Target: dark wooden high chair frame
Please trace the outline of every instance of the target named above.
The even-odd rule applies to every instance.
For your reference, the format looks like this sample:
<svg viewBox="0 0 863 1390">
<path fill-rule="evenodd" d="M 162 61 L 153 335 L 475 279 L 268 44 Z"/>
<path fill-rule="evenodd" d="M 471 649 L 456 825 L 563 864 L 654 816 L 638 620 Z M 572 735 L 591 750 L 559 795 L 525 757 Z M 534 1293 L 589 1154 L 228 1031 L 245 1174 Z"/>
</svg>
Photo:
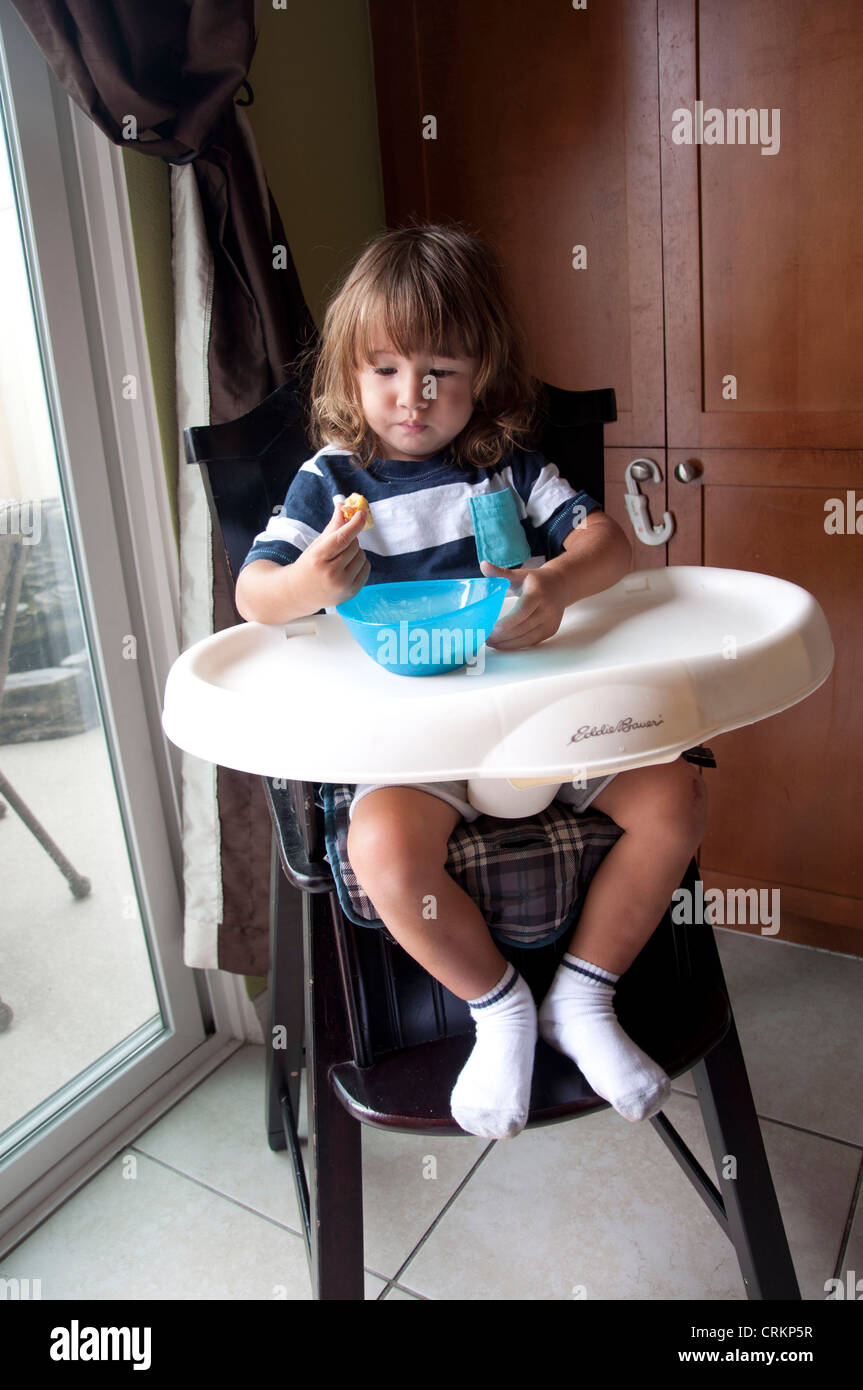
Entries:
<svg viewBox="0 0 863 1390">
<path fill-rule="evenodd" d="M 324 846 L 322 815 L 315 785 L 262 779 L 272 819 L 270 1035 L 268 1039 L 267 1124 L 270 1148 L 290 1150 L 315 1299 L 364 1299 L 361 1125 L 444 1136 L 462 1134 L 449 1113 L 449 1094 L 473 1044 L 468 1008 L 424 972 L 384 931 L 354 925 L 342 912 Z M 734 1246 L 749 1299 L 800 1299 L 800 1293 L 770 1172 L 712 927 L 674 924 L 669 911 L 618 987 L 614 1003 L 623 1028 L 674 1078 L 691 1069 L 720 1187 L 714 1183 L 661 1111 L 650 1122 Z M 220 425 L 185 429 L 186 460 L 201 465 L 215 533 L 222 538 L 227 571 L 233 582 L 254 537 L 283 502 L 291 476 L 310 454 L 294 389 L 282 386 L 243 418 Z M 616 418 L 614 390 L 568 392 L 546 386 L 542 398 L 540 448 L 575 485 L 603 503 L 603 426 Z M 539 1040 L 528 1128 L 557 1122 L 605 1109 L 574 1065 Z M 570 938 L 568 932 L 548 947 L 500 950 L 521 969 L 537 999 L 542 998 Z M 308 1159 L 304 1160 L 297 1124 L 302 1066 L 306 1064 Z M 693 858 L 681 886 L 693 893 L 699 872 Z M 715 766 L 708 749 L 687 754 L 693 763 Z M 729 1155 L 737 1161 L 735 1178 L 723 1176 Z"/>
</svg>

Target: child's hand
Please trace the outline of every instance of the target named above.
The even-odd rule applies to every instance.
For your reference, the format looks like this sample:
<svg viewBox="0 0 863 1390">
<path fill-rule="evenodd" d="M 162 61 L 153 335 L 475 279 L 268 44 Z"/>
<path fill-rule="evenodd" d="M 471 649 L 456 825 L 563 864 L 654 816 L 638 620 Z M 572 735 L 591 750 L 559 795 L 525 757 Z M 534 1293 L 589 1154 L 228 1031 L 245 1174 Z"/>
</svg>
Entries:
<svg viewBox="0 0 863 1390">
<path fill-rule="evenodd" d="M 503 569 L 483 560 L 480 567 L 486 577 L 500 576 L 509 579 L 513 587 L 519 591 L 519 602 L 511 613 L 497 622 L 487 640 L 487 645 L 499 650 L 515 650 L 536 645 L 557 632 L 566 607 L 558 580 L 542 567 L 538 569 L 523 568 Z"/>
<path fill-rule="evenodd" d="M 361 589 L 370 574 L 370 564 L 357 539 L 365 524 L 365 514 L 360 510 L 347 522 L 343 522 L 342 511 L 343 498 L 336 498 L 334 505 L 333 515 L 318 539 L 311 543 L 290 568 L 293 572 L 292 581 L 301 589 L 309 613 L 346 601 Z"/>
</svg>

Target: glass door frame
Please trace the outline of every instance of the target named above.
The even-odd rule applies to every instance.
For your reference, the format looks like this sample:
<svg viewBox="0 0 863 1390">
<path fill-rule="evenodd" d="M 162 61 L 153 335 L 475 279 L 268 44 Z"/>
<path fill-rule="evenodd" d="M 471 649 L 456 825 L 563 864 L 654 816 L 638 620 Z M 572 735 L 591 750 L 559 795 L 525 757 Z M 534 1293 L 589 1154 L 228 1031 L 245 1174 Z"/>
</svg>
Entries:
<svg viewBox="0 0 863 1390">
<path fill-rule="evenodd" d="M 58 1110 L 0 1164 L 0 1250 L 10 1249 L 55 1207 L 248 1038 L 250 1010 L 241 978 L 185 967 L 182 946 L 182 862 L 178 756 L 160 732 L 161 697 L 168 668 L 179 653 L 179 595 L 178 566 L 153 399 L 123 168 L 123 156 L 70 100 L 51 72 L 9 0 L 0 0 L 0 82 L 49 407 L 91 658 L 165 1027 L 157 1037 L 142 1037 L 139 1048 L 92 1092 Z M 136 399 L 127 400 L 122 387 L 131 375 L 137 380 Z M 127 635 L 136 637 L 137 659 L 128 660 Z"/>
</svg>

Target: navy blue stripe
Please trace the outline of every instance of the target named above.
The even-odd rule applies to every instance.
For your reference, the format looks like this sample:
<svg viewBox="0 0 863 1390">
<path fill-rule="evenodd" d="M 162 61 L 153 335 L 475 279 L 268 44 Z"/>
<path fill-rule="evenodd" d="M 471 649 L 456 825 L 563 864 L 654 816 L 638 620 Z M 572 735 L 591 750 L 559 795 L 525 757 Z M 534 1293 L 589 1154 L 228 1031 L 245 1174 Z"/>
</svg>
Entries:
<svg viewBox="0 0 863 1390">
<path fill-rule="evenodd" d="M 607 978 L 606 974 L 598 973 L 600 968 L 596 967 L 588 968 L 563 958 L 560 963 L 565 967 L 590 979 L 596 982 L 611 985 L 616 981 Z"/>
<path fill-rule="evenodd" d="M 286 565 L 295 561 L 302 552 L 296 547 L 288 542 L 271 539 L 264 541 L 256 541 L 243 562 L 240 572 L 249 564 L 257 561 L 266 559 L 282 565 Z"/>
<path fill-rule="evenodd" d="M 484 1009 L 498 1002 L 502 999 L 515 987 L 519 977 L 516 968 L 511 966 L 512 974 L 509 983 L 505 984 L 491 997 L 478 1004 L 469 1002 L 469 1006 L 472 1010 L 477 1009 Z"/>
<path fill-rule="evenodd" d="M 548 539 L 550 553 L 556 550 L 561 553 L 563 549 L 563 543 L 573 528 L 574 523 L 573 518 L 574 511 L 577 506 L 583 506 L 587 515 L 596 510 L 602 510 L 599 503 L 582 490 L 573 498 L 566 501 L 553 515 L 546 524 L 546 531 Z"/>
</svg>

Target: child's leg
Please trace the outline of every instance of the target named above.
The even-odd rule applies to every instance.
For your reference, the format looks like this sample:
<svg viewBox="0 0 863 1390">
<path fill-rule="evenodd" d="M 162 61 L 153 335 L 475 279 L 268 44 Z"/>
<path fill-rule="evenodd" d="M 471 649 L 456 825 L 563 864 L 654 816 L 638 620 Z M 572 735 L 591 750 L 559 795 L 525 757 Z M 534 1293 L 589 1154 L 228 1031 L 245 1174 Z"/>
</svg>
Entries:
<svg viewBox="0 0 863 1390">
<path fill-rule="evenodd" d="M 535 1006 L 528 986 L 499 953 L 477 906 L 446 872 L 447 842 L 460 816 L 456 808 L 429 793 L 410 787 L 383 787 L 363 797 L 353 808 L 348 838 L 348 854 L 355 873 L 389 931 L 404 949 L 450 991 L 468 1002 L 478 1031 L 475 1047 L 452 1093 L 452 1112 L 459 1125 L 471 1133 L 497 1138 L 517 1134 L 526 1122 L 537 1027 Z"/>
<path fill-rule="evenodd" d="M 606 856 L 592 880 L 577 927 L 539 1014 L 540 1035 L 575 1060 L 593 1089 L 629 1119 L 642 1119 L 660 1109 L 671 1087 L 665 1072 L 630 1040 L 616 1021 L 611 1000 L 617 979 L 630 966 L 660 922 L 703 835 L 706 822 L 706 789 L 700 774 L 680 758 L 676 762 L 620 774 L 592 802 L 625 831 Z"/>
</svg>

